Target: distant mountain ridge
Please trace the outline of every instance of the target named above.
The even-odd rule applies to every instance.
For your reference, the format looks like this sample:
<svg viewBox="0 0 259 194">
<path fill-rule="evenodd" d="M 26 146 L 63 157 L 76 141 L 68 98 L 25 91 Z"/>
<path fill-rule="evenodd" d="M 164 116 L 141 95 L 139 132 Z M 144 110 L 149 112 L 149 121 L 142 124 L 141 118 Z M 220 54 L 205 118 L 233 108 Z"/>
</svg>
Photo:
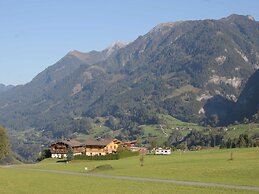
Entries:
<svg viewBox="0 0 259 194">
<path fill-rule="evenodd" d="M 49 67 L 34 78 L 32 82 L 37 82 L 37 84 L 41 84 L 45 85 L 46 84 L 52 83 L 54 84 L 63 79 L 67 76 L 71 74 L 77 69 L 81 66 L 88 66 L 92 64 L 97 63 L 106 59 L 117 52 L 117 50 L 125 46 L 123 43 L 117 42 L 119 43 L 114 43 L 109 47 L 105 49 L 102 51 L 94 51 L 94 50 L 87 53 L 85 53 L 75 50 L 71 51 L 55 64 Z"/>
<path fill-rule="evenodd" d="M 79 130 L 77 118 L 83 118 L 102 116 L 112 116 L 119 120 L 119 127 L 131 129 L 137 124 L 158 123 L 157 113 L 169 114 L 181 120 L 204 123 L 208 123 L 216 116 L 216 124 L 225 123 L 224 119 L 231 109 L 219 108 L 214 100 L 218 102 L 226 98 L 232 103 L 236 102 L 249 77 L 254 73 L 259 66 L 259 23 L 249 16 L 232 15 L 228 17 L 218 20 L 185 21 L 160 24 L 143 36 L 139 36 L 135 41 L 126 45 L 115 45 L 100 52 L 94 51 L 87 53 L 82 53 L 78 51 L 72 51 L 55 64 L 39 74 L 29 83 L 23 86 L 19 86 L 0 95 L 0 122 L 10 128 L 20 129 L 33 128 L 50 132 L 55 137 L 74 132 Z"/>
<path fill-rule="evenodd" d="M 3 84 L 0 84 L 0 93 L 5 92 L 15 87 L 16 86 L 11 85 L 7 85 L 7 86 Z"/>
</svg>

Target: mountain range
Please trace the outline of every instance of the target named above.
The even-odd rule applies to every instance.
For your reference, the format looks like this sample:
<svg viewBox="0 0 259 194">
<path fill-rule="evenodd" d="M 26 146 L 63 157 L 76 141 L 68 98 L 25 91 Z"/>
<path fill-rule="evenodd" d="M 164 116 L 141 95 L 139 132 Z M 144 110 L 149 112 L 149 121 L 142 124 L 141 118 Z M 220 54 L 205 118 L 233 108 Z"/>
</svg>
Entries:
<svg viewBox="0 0 259 194">
<path fill-rule="evenodd" d="M 111 116 L 119 121 L 117 127 L 130 129 L 136 125 L 145 124 L 159 123 L 158 114 L 167 114 L 184 121 L 189 121 L 204 124 L 222 125 L 251 116 L 258 112 L 258 80 L 259 56 L 259 24 L 252 16 L 231 15 L 228 17 L 216 20 L 180 21 L 160 24 L 144 35 L 139 37 L 134 41 L 128 44 L 117 43 L 102 51 L 93 51 L 86 53 L 71 51 L 59 61 L 39 74 L 30 82 L 24 85 L 18 86 L 0 94 L 0 122 L 10 129 L 22 130 L 32 128 L 44 131 L 54 137 L 60 137 L 62 133 L 68 135 L 75 131 L 87 128 L 85 122 L 90 118 Z M 229 114 L 234 110 L 241 114 Z"/>
</svg>

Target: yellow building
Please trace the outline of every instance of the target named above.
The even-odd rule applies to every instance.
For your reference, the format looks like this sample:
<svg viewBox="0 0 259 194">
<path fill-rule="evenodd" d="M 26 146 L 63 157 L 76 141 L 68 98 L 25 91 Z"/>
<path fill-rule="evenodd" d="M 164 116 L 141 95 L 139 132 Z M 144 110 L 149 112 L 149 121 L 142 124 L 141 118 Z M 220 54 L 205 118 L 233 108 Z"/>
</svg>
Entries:
<svg viewBox="0 0 259 194">
<path fill-rule="evenodd" d="M 120 141 L 116 139 L 105 139 L 99 138 L 97 139 L 89 139 L 82 143 L 84 145 L 85 149 L 85 154 L 89 156 L 100 155 L 104 155 L 108 154 L 115 153 L 117 152 L 118 146 L 120 143 Z"/>
</svg>

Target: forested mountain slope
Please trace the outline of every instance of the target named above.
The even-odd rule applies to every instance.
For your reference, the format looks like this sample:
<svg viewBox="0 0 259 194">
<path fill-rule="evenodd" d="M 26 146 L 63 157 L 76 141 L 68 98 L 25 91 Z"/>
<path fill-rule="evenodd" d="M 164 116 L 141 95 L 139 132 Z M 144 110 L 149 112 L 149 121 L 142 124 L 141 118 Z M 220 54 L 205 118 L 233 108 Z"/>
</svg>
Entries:
<svg viewBox="0 0 259 194">
<path fill-rule="evenodd" d="M 118 127 L 129 129 L 138 124 L 150 124 L 159 122 L 157 113 L 169 114 L 181 120 L 195 122 L 221 124 L 227 123 L 231 118 L 227 117 L 246 82 L 259 66 L 259 23 L 250 16 L 233 15 L 219 20 L 184 21 L 160 24 L 143 36 L 139 36 L 136 40 L 129 44 L 98 52 L 83 54 L 77 51 L 71 52 L 53 66 L 48 68 L 37 76 L 29 83 L 23 86 L 19 86 L 0 95 L 0 122 L 10 128 L 19 129 L 34 128 L 48 132 L 50 136 L 58 137 L 65 133 L 67 135 L 78 130 L 87 130 L 86 123 L 88 117 L 107 116 L 112 116 L 118 120 Z M 227 102 L 222 100 L 221 106 L 217 106 L 222 99 L 228 99 Z"/>
</svg>

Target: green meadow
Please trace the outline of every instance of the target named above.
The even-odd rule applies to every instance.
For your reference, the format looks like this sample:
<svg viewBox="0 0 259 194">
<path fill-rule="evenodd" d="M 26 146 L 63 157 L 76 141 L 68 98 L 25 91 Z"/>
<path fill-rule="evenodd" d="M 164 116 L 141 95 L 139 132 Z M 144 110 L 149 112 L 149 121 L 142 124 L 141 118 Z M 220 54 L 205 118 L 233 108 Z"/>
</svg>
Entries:
<svg viewBox="0 0 259 194">
<path fill-rule="evenodd" d="M 37 164 L 27 165 L 20 165 L 13 168 L 0 168 L 0 193 L 29 193 L 45 193 L 58 193 L 64 191 L 72 190 L 76 193 L 91 193 L 210 193 L 256 193 L 255 191 L 251 191 L 210 187 L 202 187 L 186 185 L 180 185 L 169 183 L 160 183 L 140 181 L 119 180 L 95 177 L 88 177 L 77 175 L 71 175 L 42 172 L 28 171 L 24 168 L 44 169 L 77 172 L 90 173 L 96 173 L 108 175 L 116 175 L 136 177 L 144 177 L 162 179 L 168 179 L 209 183 L 251 186 L 259 186 L 259 148 L 246 148 L 242 149 L 231 149 L 219 150 L 213 149 L 209 150 L 181 152 L 177 151 L 169 156 L 164 156 L 146 155 L 144 158 L 144 166 L 140 166 L 140 162 L 138 156 L 112 161 L 73 161 L 67 164 L 53 159 L 47 159 Z M 91 171 L 100 165 L 112 165 L 112 169 L 106 169 L 95 171 Z M 231 151 L 233 154 L 233 160 L 230 160 Z M 84 167 L 87 167 L 87 172 Z"/>
<path fill-rule="evenodd" d="M 172 183 L 159 183 L 139 181 L 132 181 L 112 179 L 99 178 L 93 177 L 89 177 L 73 175 L 67 175 L 51 173 L 39 172 L 22 170 L 12 169 L 8 169 L 0 168 L 0 193 L 3 194 L 51 194 L 72 193 L 77 194 L 101 194 L 99 193 L 108 194 L 162 194 L 167 193 L 174 194 L 217 194 L 219 193 L 224 194 L 233 193 L 238 194 L 257 193 L 259 192 L 242 190 L 207 187 L 192 186 L 171 184 Z"/>
</svg>

